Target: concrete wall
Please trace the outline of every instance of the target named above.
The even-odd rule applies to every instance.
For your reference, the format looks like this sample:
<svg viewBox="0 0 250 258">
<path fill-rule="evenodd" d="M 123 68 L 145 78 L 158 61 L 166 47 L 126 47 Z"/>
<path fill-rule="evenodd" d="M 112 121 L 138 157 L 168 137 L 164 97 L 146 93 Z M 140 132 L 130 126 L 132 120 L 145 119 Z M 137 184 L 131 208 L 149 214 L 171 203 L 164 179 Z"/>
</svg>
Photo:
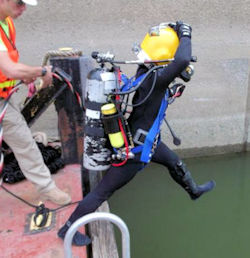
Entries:
<svg viewBox="0 0 250 258">
<path fill-rule="evenodd" d="M 250 144 L 250 128 L 249 124 L 250 108 L 249 72 L 250 62 L 250 0 L 227 1 L 207 0 L 174 1 L 158 0 L 87 0 L 83 1 L 75 0 L 65 1 L 39 0 L 39 7 L 29 7 L 25 14 L 16 21 L 18 46 L 21 53 L 21 61 L 31 64 L 40 64 L 44 55 L 47 51 L 69 46 L 81 50 L 88 56 L 94 50 L 113 52 L 118 59 L 134 59 L 131 49 L 133 43 L 142 41 L 148 28 L 161 22 L 182 20 L 192 25 L 193 29 L 193 54 L 198 56 L 198 61 L 195 65 L 195 75 L 192 80 L 187 86 L 183 96 L 172 104 L 168 110 L 168 120 L 182 140 L 182 145 L 175 147 L 169 137 L 169 131 L 164 130 L 163 137 L 170 147 L 175 149 L 184 156 L 203 155 L 242 150 Z M 56 129 L 56 119 L 51 114 L 48 116 L 44 115 L 33 130 L 43 130 L 54 136 Z M 136 67 L 122 66 L 123 71 L 131 75 Z M 44 122 L 51 119 L 50 123 Z"/>
</svg>

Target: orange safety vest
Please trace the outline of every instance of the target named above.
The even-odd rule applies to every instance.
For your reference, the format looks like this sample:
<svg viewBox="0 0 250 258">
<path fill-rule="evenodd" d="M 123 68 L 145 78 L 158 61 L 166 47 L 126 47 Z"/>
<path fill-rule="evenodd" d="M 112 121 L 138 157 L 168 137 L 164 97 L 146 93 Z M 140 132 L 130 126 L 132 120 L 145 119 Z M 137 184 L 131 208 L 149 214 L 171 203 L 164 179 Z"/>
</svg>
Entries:
<svg viewBox="0 0 250 258">
<path fill-rule="evenodd" d="M 13 21 L 11 17 L 7 17 L 6 19 L 9 29 L 9 38 L 6 34 L 2 27 L 0 25 L 0 35 L 2 40 L 6 47 L 8 51 L 9 57 L 10 57 L 12 61 L 17 63 L 19 58 L 19 55 L 17 50 L 15 44 L 16 33 Z M 8 78 L 0 71 L 0 98 L 6 98 L 11 90 L 14 86 L 15 85 L 15 81 L 14 79 Z"/>
</svg>

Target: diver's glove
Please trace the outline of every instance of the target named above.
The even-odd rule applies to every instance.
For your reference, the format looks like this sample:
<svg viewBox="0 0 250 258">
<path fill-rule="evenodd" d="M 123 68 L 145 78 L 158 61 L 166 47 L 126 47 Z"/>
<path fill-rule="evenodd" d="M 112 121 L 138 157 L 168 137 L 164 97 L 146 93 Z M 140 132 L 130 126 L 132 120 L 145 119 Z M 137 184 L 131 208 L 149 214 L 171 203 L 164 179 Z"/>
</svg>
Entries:
<svg viewBox="0 0 250 258">
<path fill-rule="evenodd" d="M 181 22 L 183 21 L 178 21 L 175 23 L 169 23 L 169 26 L 175 30 L 179 38 L 183 37 L 187 37 L 191 38 L 192 29 L 190 25 L 186 23 Z"/>
</svg>

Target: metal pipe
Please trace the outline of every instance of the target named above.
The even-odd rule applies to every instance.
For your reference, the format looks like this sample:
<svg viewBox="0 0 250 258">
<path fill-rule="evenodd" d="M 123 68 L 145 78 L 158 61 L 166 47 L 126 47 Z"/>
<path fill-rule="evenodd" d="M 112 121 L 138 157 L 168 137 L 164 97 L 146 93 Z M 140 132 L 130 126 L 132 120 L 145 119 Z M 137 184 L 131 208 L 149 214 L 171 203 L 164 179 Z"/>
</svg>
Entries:
<svg viewBox="0 0 250 258">
<path fill-rule="evenodd" d="M 174 58 L 170 58 L 172 59 L 156 60 L 145 60 L 143 61 L 139 60 L 123 61 L 111 61 L 111 63 L 120 64 L 136 64 L 140 65 L 144 64 L 148 64 L 161 63 L 170 62 L 174 61 Z"/>
<path fill-rule="evenodd" d="M 65 257 L 68 258 L 72 258 L 72 252 L 71 248 L 72 242 L 73 237 L 79 227 L 89 223 L 97 220 L 104 221 L 109 221 L 115 224 L 120 230 L 122 234 L 122 257 L 125 258 L 130 258 L 130 237 L 128 229 L 125 223 L 122 219 L 115 215 L 110 213 L 100 212 L 94 212 L 96 213 L 91 213 L 82 217 L 73 223 L 72 225 L 67 232 L 64 241 L 64 249 Z"/>
</svg>

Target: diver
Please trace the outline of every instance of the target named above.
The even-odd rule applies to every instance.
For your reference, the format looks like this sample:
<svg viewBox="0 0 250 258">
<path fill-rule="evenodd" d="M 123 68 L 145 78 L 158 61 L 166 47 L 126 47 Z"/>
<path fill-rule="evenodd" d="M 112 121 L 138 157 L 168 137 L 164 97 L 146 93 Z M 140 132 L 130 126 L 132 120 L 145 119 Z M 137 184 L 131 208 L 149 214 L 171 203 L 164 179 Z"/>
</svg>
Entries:
<svg viewBox="0 0 250 258">
<path fill-rule="evenodd" d="M 134 107 L 128 121 L 133 137 L 136 138 L 135 146 L 140 146 L 151 129 L 157 119 L 160 112 L 162 100 L 165 98 L 166 91 L 173 80 L 177 77 L 186 69 L 190 62 L 192 57 L 191 44 L 191 36 L 192 30 L 191 26 L 185 23 L 179 21 L 175 23 L 161 24 L 158 26 L 152 27 L 141 44 L 137 55 L 140 60 L 162 60 L 174 58 L 174 60 L 167 65 L 161 68 L 156 70 L 157 75 L 154 88 L 150 95 L 148 94 L 151 90 L 155 79 L 153 72 L 144 80 L 142 85 L 137 90 L 133 98 Z M 160 132 L 154 136 L 156 142 L 148 155 L 142 157 L 142 153 L 136 153 L 133 159 L 128 159 L 124 165 L 119 167 L 111 166 L 96 187 L 89 193 L 85 197 L 78 205 L 65 224 L 58 232 L 58 236 L 63 239 L 70 226 L 79 218 L 94 211 L 117 190 L 125 185 L 141 170 L 151 161 L 161 164 L 167 168 L 171 176 L 189 195 L 192 200 L 196 200 L 203 194 L 212 190 L 215 186 L 215 181 L 210 181 L 202 185 L 197 185 L 192 178 L 190 173 L 181 159 L 160 140 Z M 77 231 L 73 238 L 73 244 L 79 246 L 90 244 L 91 241 L 89 237 Z M 139 65 L 136 74 L 136 79 L 142 75 L 147 73 L 152 67 L 148 65 Z M 156 62 L 154 66 L 159 65 Z M 142 103 L 138 105 L 135 104 Z"/>
</svg>

